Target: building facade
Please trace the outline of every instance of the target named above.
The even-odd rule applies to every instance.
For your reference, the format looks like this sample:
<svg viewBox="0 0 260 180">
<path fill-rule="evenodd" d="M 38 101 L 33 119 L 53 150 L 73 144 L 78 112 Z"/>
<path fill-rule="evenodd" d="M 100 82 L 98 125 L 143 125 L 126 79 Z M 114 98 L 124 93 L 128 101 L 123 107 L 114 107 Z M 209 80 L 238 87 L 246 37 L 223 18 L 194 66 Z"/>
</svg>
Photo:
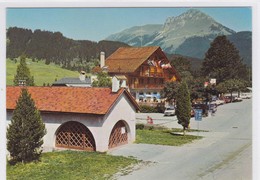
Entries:
<svg viewBox="0 0 260 180">
<path fill-rule="evenodd" d="M 96 88 L 62 87 L 28 87 L 27 89 L 35 103 L 41 114 L 42 119 L 45 124 L 48 133 L 44 137 L 44 142 L 43 147 L 44 151 L 51 151 L 55 149 L 74 149 L 90 151 L 98 151 L 103 152 L 108 150 L 111 148 L 135 141 L 135 114 L 139 109 L 139 108 L 135 101 L 126 89 L 121 88 L 116 92 L 112 92 L 111 88 Z M 16 106 L 16 102 L 19 98 L 22 87 L 7 87 L 7 125 L 9 124 L 12 118 L 12 113 Z"/>
<path fill-rule="evenodd" d="M 102 68 L 106 70 L 110 76 L 120 75 L 124 75 L 127 79 L 127 85 L 131 93 L 135 99 L 139 102 L 145 101 L 146 102 L 157 102 L 161 100 L 161 95 L 160 93 L 163 88 L 165 83 L 168 82 L 179 81 L 180 78 L 174 67 L 171 66 L 169 61 L 164 53 L 160 47 L 154 46 L 156 47 L 124 47 L 120 48 L 111 55 L 104 61 L 101 53 L 101 65 L 105 65 Z"/>
<path fill-rule="evenodd" d="M 65 77 L 63 78 L 58 80 L 51 85 L 54 86 L 60 86 L 77 87 L 91 87 L 92 85 L 92 83 L 90 78 L 86 78 L 86 74 L 85 71 L 81 71 L 79 77 L 80 78 Z"/>
</svg>

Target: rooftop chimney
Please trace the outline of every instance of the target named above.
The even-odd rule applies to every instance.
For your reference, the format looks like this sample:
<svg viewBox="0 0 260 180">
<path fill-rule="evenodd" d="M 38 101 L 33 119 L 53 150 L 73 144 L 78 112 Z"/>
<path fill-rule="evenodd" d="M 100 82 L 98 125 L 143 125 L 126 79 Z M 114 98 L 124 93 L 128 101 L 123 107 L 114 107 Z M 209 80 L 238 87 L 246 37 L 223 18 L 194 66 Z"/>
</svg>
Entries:
<svg viewBox="0 0 260 180">
<path fill-rule="evenodd" d="M 112 79 L 112 92 L 117 92 L 120 88 L 120 83 L 116 76 L 115 75 Z"/>
<path fill-rule="evenodd" d="M 100 52 L 100 68 L 104 67 L 105 65 L 105 52 Z"/>
<path fill-rule="evenodd" d="M 113 77 L 112 80 L 112 92 L 116 92 L 121 88 L 127 88 L 126 82 L 127 78 L 125 76 L 121 75 L 117 75 Z"/>
<path fill-rule="evenodd" d="M 86 72 L 85 71 L 81 71 L 79 77 L 80 81 L 85 81 L 86 76 Z"/>
</svg>

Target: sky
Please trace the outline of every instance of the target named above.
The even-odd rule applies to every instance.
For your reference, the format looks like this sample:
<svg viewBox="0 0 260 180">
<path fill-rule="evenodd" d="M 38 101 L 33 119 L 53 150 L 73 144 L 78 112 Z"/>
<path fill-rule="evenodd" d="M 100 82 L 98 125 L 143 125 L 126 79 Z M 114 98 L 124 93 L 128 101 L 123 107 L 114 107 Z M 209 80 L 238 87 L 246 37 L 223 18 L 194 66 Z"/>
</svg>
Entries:
<svg viewBox="0 0 260 180">
<path fill-rule="evenodd" d="M 65 37 L 77 40 L 86 40 L 99 41 L 104 39 L 110 35 L 131 27 L 149 24 L 164 24 L 167 17 L 178 16 L 191 8 L 114 8 L 107 7 L 105 8 L 7 8 L 6 15 L 6 23 L 7 28 L 16 26 L 17 27 L 25 28 L 33 30 L 37 29 L 55 32 L 60 31 Z M 196 8 L 193 9 L 198 9 L 212 17 L 218 22 L 236 31 L 252 31 L 252 9 L 249 7 L 236 7 L 230 8 L 226 7 L 216 8 Z"/>
</svg>

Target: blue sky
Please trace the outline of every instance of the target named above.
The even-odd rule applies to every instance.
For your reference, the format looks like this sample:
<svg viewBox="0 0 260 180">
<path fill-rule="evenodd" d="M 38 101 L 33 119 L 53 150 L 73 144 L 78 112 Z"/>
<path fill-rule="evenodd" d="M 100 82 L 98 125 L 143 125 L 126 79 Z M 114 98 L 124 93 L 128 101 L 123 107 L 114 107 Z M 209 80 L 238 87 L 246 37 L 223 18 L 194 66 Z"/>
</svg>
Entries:
<svg viewBox="0 0 260 180">
<path fill-rule="evenodd" d="M 112 34 L 133 26 L 149 24 L 163 24 L 167 17 L 177 16 L 191 8 L 29 8 L 9 8 L 6 15 L 7 21 L 7 27 L 20 27 L 34 30 L 37 29 L 56 32 L 57 31 L 61 32 L 64 36 L 76 40 L 86 40 L 99 41 Z M 233 7 L 231 8 L 194 8 L 198 9 L 214 18 L 218 22 L 236 31 L 241 31 L 252 30 L 252 9 L 249 7 Z"/>
</svg>

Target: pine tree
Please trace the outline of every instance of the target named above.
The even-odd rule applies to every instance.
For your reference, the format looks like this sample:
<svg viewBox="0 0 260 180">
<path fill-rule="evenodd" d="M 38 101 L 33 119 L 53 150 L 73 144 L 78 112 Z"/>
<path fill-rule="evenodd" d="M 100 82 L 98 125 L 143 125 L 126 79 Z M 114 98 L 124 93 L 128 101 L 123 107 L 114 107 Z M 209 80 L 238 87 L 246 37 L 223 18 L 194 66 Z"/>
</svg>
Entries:
<svg viewBox="0 0 260 180">
<path fill-rule="evenodd" d="M 17 67 L 17 72 L 14 78 L 14 84 L 15 86 L 19 85 L 19 81 L 25 81 L 25 85 L 28 86 L 34 86 L 34 80 L 33 76 L 30 75 L 30 71 L 26 64 L 26 58 L 23 54 L 20 58 L 20 63 Z"/>
<path fill-rule="evenodd" d="M 39 111 L 37 110 L 34 102 L 27 90 L 27 89 L 23 88 L 21 94 L 17 102 L 17 104 L 12 116 L 11 123 L 7 129 L 7 150 L 9 151 L 12 158 L 11 161 L 12 163 L 23 162 L 28 162 L 38 160 L 40 156 L 42 151 L 40 148 L 43 143 L 43 137 L 46 133 L 45 125 L 42 121 Z"/>
<path fill-rule="evenodd" d="M 184 82 L 183 81 L 178 89 L 176 97 L 176 113 L 178 121 L 178 124 L 181 124 L 183 127 L 183 133 L 185 136 L 185 130 L 189 127 L 191 115 L 191 109 L 190 94 L 188 88 L 188 87 L 185 81 Z"/>
<path fill-rule="evenodd" d="M 235 78 L 240 79 L 248 79 L 247 77 L 246 70 L 246 66 L 242 64 L 242 60 L 240 57 L 239 52 L 236 48 L 226 37 L 227 36 L 219 36 L 215 38 L 207 52 L 206 51 L 205 57 L 202 68 L 202 73 L 204 76 L 208 76 L 211 78 L 216 78 L 218 82 L 222 82 L 226 80 Z"/>
</svg>

